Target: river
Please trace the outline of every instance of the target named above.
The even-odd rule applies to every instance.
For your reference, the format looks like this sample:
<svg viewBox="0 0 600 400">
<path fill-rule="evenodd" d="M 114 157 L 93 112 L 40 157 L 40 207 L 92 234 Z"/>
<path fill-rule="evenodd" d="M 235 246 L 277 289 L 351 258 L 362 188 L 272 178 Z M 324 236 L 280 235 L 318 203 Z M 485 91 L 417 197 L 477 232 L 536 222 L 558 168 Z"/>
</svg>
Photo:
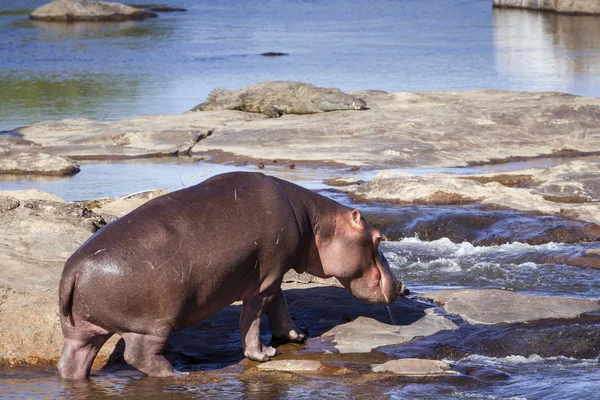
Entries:
<svg viewBox="0 0 600 400">
<path fill-rule="evenodd" d="M 298 80 L 345 90 L 374 89 L 393 91 L 458 90 L 476 88 L 493 88 L 526 91 L 560 91 L 587 96 L 600 96 L 600 19 L 596 17 L 570 16 L 513 10 L 492 10 L 490 0 L 377 0 L 366 2 L 354 0 L 312 1 L 220 1 L 164 0 L 160 4 L 187 8 L 189 12 L 165 14 L 148 21 L 105 24 L 50 24 L 27 20 L 28 12 L 45 1 L 2 0 L 0 10 L 0 131 L 44 120 L 81 117 L 110 121 L 141 114 L 180 113 L 203 101 L 213 87 L 239 88 L 264 80 Z M 241 381 L 227 374 L 220 383 L 168 382 L 144 377 L 136 371 L 96 372 L 88 383 L 73 384 L 59 380 L 54 368 L 0 368 L 0 398 L 95 398 L 119 397 L 286 398 L 488 399 L 503 398 L 550 399 L 597 397 L 600 375 L 598 360 L 530 355 L 498 358 L 475 355 L 446 360 L 458 366 L 488 366 L 508 372 L 508 380 L 482 382 L 470 380 L 438 381 L 387 380 L 370 385 L 324 377 L 294 383 Z M 490 246 L 475 246 L 468 242 L 453 242 L 446 238 L 426 241 L 413 236 L 384 242 L 383 249 L 394 270 L 415 293 L 441 288 L 494 287 L 530 293 L 594 299 L 600 298 L 600 271 L 550 262 L 551 255 L 569 255 L 586 249 L 590 244 L 547 243 L 534 246 L 519 242 Z M 36 188 L 55 193 L 70 201 L 119 196 L 142 190 L 158 188 L 175 189 L 193 184 L 217 173 L 240 169 L 236 166 L 171 160 L 165 162 L 147 161 L 87 163 L 75 177 L 53 179 L 1 178 L 0 189 Z M 350 199 L 334 193 L 322 182 L 347 170 L 270 167 L 266 171 L 350 203 Z M 510 170 L 501 164 L 494 169 L 410 170 L 415 173 L 440 172 L 467 173 Z M 358 205 L 361 209 L 390 212 L 390 206 Z M 290 53 L 284 57 L 260 57 L 267 50 Z M 357 179 L 369 179 L 376 171 L 354 172 Z M 553 159 L 547 163 L 519 164 L 515 169 L 561 162 Z M 422 215 L 441 211 L 422 207 L 413 211 Z M 217 365 L 205 365 L 198 368 L 213 369 Z"/>
<path fill-rule="evenodd" d="M 596 17 L 568 16 L 513 10 L 492 10 L 491 0 L 372 0 L 368 4 L 357 0 L 308 1 L 294 0 L 209 1 L 165 0 L 161 4 L 188 8 L 186 13 L 163 13 L 157 18 L 141 22 L 69 24 L 46 23 L 27 20 L 27 14 L 46 0 L 2 0 L 0 6 L 0 131 L 44 120 L 72 117 L 84 117 L 106 121 L 143 114 L 180 113 L 203 101 L 214 87 L 239 88 L 264 80 L 296 80 L 344 90 L 376 89 L 390 91 L 456 90 L 478 88 L 492 88 L 529 91 L 559 91 L 588 96 L 600 96 L 600 87 L 600 28 Z M 290 53 L 284 57 L 260 57 L 261 53 L 271 51 Z M 142 4 L 144 0 L 131 0 L 127 4 Z"/>
</svg>

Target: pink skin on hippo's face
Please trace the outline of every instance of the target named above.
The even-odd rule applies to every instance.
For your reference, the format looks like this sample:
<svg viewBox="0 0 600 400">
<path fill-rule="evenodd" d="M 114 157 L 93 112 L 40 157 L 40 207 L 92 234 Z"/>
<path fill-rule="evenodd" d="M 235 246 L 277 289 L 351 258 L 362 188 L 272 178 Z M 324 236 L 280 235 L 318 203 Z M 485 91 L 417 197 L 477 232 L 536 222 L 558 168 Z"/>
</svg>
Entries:
<svg viewBox="0 0 600 400">
<path fill-rule="evenodd" d="M 380 232 L 372 227 L 362 218 L 358 210 L 353 210 L 338 216 L 335 225 L 335 232 L 333 238 L 321 239 L 317 236 L 317 246 L 322 267 L 322 275 L 329 277 L 335 277 L 356 297 L 365 302 L 375 304 L 392 304 L 400 294 L 401 284 L 392 274 L 386 259 L 378 248 L 381 237 Z M 318 276 L 320 271 L 306 271 Z"/>
</svg>

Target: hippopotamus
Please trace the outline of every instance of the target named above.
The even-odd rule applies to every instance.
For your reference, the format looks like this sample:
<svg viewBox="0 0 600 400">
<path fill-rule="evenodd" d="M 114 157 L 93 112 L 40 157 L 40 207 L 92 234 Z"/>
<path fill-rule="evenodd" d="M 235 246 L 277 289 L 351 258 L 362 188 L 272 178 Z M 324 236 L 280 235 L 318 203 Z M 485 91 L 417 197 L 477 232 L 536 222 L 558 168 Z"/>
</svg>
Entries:
<svg viewBox="0 0 600 400">
<path fill-rule="evenodd" d="M 244 356 L 263 363 L 277 354 L 277 349 L 261 344 L 259 327 L 261 316 L 267 313 L 273 337 L 302 343 L 307 338 L 291 319 L 281 286 L 284 273 L 291 269 L 324 278 L 335 277 L 356 297 L 368 303 L 391 304 L 401 293 L 401 283 L 395 279 L 384 256 L 378 248 L 382 235 L 363 219 L 359 210 L 349 208 L 319 194 L 284 180 L 258 173 L 234 172 L 214 176 L 199 184 L 155 198 L 102 228 L 79 248 L 65 263 L 59 287 L 59 308 L 64 345 L 58 366 L 61 377 L 68 379 L 83 379 L 88 377 L 95 356 L 104 343 L 117 332 L 125 341 L 124 360 L 148 376 L 175 376 L 179 374 L 161 353 L 171 333 L 199 322 L 236 301 L 243 300 L 239 328 Z"/>
</svg>

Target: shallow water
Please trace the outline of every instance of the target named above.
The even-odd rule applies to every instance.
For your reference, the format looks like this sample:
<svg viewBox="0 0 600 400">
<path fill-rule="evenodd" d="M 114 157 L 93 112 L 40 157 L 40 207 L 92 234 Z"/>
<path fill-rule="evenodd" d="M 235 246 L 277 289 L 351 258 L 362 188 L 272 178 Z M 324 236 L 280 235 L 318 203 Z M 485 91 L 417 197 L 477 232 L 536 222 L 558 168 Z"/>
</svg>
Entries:
<svg viewBox="0 0 600 400">
<path fill-rule="evenodd" d="M 71 177 L 48 177 L 0 175 L 0 190 L 18 190 L 34 188 L 55 194 L 67 201 L 77 201 L 108 197 L 122 196 L 139 191 L 154 189 L 163 189 L 174 190 L 193 185 L 217 174 L 238 170 L 260 172 L 293 181 L 312 190 L 317 190 L 329 188 L 323 181 L 336 177 L 343 176 L 365 181 L 373 178 L 378 171 L 369 169 L 350 172 L 348 168 L 319 168 L 297 167 L 291 170 L 286 166 L 268 166 L 264 169 L 260 169 L 255 165 L 237 166 L 229 163 L 218 164 L 182 158 L 132 160 L 128 161 L 81 162 L 81 172 Z M 400 171 L 420 175 L 432 173 L 469 174 L 490 173 L 502 173 L 529 168 L 538 168 L 555 166 L 578 158 L 572 157 L 544 157 L 528 160 L 511 162 L 503 164 L 450 168 L 426 168 L 396 169 Z M 592 162 L 600 161 L 600 156 L 578 157 Z"/>
<path fill-rule="evenodd" d="M 156 3 L 188 8 L 186 13 L 163 13 L 157 18 L 141 22 L 57 24 L 29 21 L 26 14 L 47 0 L 3 0 L 0 5 L 0 131 L 43 120 L 71 117 L 86 117 L 99 120 L 114 120 L 141 114 L 180 113 L 203 101 L 214 87 L 239 88 L 264 80 L 297 80 L 345 90 L 372 89 L 391 91 L 413 91 L 494 88 L 527 91 L 560 91 L 589 96 L 600 96 L 600 43 L 596 39 L 600 34 L 596 17 L 568 16 L 516 10 L 492 10 L 491 0 L 373 0 L 367 5 L 359 0 L 281 0 L 223 1 L 165 0 Z M 287 57 L 260 57 L 260 53 L 270 51 L 288 52 Z M 145 0 L 129 0 L 128 4 L 142 4 Z"/>
</svg>

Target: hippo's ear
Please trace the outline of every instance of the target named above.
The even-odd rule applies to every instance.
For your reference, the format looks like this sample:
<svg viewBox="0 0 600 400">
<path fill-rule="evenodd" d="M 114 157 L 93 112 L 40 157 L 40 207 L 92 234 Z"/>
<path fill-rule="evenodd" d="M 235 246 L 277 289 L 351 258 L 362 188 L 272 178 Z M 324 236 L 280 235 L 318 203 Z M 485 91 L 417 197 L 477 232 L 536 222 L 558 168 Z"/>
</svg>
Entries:
<svg viewBox="0 0 600 400">
<path fill-rule="evenodd" d="M 352 225 L 356 228 L 363 228 L 363 224 L 361 214 L 359 210 L 355 209 L 351 212 L 351 219 Z"/>
</svg>

